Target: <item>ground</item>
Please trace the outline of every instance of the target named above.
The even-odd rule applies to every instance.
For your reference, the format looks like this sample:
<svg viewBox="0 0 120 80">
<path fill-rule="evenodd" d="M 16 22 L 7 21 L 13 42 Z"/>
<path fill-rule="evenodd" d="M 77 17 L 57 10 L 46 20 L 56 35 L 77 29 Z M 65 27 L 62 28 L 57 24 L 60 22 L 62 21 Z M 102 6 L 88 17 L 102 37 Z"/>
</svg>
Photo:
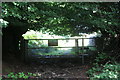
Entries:
<svg viewBox="0 0 120 80">
<path fill-rule="evenodd" d="M 90 67 L 90 64 L 88 62 L 90 61 L 86 61 L 86 63 L 85 64 L 81 64 L 81 60 L 80 62 L 81 59 L 78 60 L 80 61 L 73 59 L 61 59 L 57 61 L 53 60 L 43 60 L 39 62 L 35 63 L 36 62 L 33 62 L 29 64 L 24 63 L 19 60 L 11 59 L 11 62 L 10 60 L 6 61 L 3 61 L 2 65 L 3 69 L 2 68 L 3 72 L 3 76 L 5 76 L 10 72 L 16 72 L 14 73 L 22 72 L 26 73 L 28 72 L 35 73 L 41 78 L 84 78 L 85 80 L 89 80 L 87 75 L 86 72 Z"/>
</svg>

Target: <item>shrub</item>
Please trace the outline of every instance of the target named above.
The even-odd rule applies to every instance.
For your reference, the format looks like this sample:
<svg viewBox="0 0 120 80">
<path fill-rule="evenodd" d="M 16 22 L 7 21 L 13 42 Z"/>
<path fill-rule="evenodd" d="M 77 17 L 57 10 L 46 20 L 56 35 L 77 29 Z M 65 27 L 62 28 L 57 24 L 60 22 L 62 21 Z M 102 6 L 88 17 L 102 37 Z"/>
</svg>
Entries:
<svg viewBox="0 0 120 80">
<path fill-rule="evenodd" d="M 104 53 L 100 54 L 99 53 L 97 57 L 96 58 L 94 64 L 93 62 L 93 67 L 89 70 L 87 72 L 88 76 L 89 74 L 90 80 L 119 80 L 120 78 L 120 64 L 113 62 L 110 60 L 112 58 L 108 56 Z"/>
</svg>

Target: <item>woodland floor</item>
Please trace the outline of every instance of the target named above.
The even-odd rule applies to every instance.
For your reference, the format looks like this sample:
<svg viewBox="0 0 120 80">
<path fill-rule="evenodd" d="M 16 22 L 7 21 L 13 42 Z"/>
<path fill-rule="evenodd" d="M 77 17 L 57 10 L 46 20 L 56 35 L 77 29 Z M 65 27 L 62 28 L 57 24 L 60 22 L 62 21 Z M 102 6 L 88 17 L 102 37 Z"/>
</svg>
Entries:
<svg viewBox="0 0 120 80">
<path fill-rule="evenodd" d="M 79 78 L 76 80 L 80 79 L 79 80 L 83 79 L 81 80 L 89 80 L 88 75 L 87 77 L 86 71 L 91 67 L 88 60 L 87 62 L 86 60 L 85 64 L 81 64 L 81 60 L 80 62 L 81 59 L 77 60 L 79 59 L 76 60 L 76 59 L 67 60 L 69 59 L 62 59 L 57 61 L 53 60 L 52 61 L 50 60 L 42 60 L 44 61 L 37 63 L 39 62 L 35 63 L 33 62 L 29 64 L 24 63 L 19 60 L 13 59 L 9 60 L 7 60 L 2 62 L 2 73 L 3 71 L 2 75 L 5 76 L 9 73 L 12 72 L 19 73 L 17 72 L 22 72 L 26 73 L 28 72 L 35 73 L 41 78 Z"/>
</svg>

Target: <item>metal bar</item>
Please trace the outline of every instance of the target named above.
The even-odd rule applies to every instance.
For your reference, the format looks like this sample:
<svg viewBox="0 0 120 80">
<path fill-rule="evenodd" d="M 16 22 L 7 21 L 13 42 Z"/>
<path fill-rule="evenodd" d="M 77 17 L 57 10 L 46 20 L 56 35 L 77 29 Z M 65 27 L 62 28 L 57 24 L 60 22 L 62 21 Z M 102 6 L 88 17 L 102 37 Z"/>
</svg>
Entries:
<svg viewBox="0 0 120 80">
<path fill-rule="evenodd" d="M 32 48 L 28 47 L 27 49 L 38 49 L 45 48 L 49 48 L 47 47 L 30 47 Z M 78 47 L 78 49 L 89 49 L 89 47 L 96 47 L 94 46 L 85 46 L 87 47 L 83 46 L 85 47 Z M 77 48 L 75 47 L 52 47 L 55 48 Z"/>
<path fill-rule="evenodd" d="M 88 55 L 83 55 L 85 54 L 81 55 L 83 54 L 79 55 L 32 55 L 32 57 L 38 58 L 36 57 L 41 58 L 68 58 L 66 57 L 70 58 L 73 57 L 71 58 L 79 57 L 77 58 L 82 58 L 82 62 L 84 65 L 84 57 Z"/>
<path fill-rule="evenodd" d="M 35 57 L 42 58 L 75 58 L 76 57 L 81 58 L 83 56 L 81 55 L 32 55 L 32 57 L 33 57 L 37 58 Z"/>
<path fill-rule="evenodd" d="M 60 39 L 55 39 L 58 40 L 69 40 L 82 39 L 95 39 L 93 38 L 65 38 L 67 39 L 62 38 Z M 53 39 L 24 39 L 27 40 L 55 40 Z"/>
<path fill-rule="evenodd" d="M 75 48 L 77 47 L 51 47 L 54 48 Z M 27 47 L 30 48 L 50 48 L 48 47 Z M 85 46 L 83 47 L 85 49 L 91 47 L 96 47 L 94 46 Z M 82 46 L 80 47 L 77 48 L 82 48 Z"/>
</svg>

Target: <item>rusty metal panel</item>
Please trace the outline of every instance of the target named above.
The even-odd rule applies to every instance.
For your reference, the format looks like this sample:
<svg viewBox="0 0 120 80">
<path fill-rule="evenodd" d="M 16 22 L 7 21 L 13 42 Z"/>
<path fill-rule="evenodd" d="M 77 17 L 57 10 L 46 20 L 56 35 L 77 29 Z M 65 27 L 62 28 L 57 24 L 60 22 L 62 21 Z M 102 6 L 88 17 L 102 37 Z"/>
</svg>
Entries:
<svg viewBox="0 0 120 80">
<path fill-rule="evenodd" d="M 48 40 L 48 46 L 58 46 L 58 40 L 56 39 L 50 39 L 52 40 Z"/>
</svg>

